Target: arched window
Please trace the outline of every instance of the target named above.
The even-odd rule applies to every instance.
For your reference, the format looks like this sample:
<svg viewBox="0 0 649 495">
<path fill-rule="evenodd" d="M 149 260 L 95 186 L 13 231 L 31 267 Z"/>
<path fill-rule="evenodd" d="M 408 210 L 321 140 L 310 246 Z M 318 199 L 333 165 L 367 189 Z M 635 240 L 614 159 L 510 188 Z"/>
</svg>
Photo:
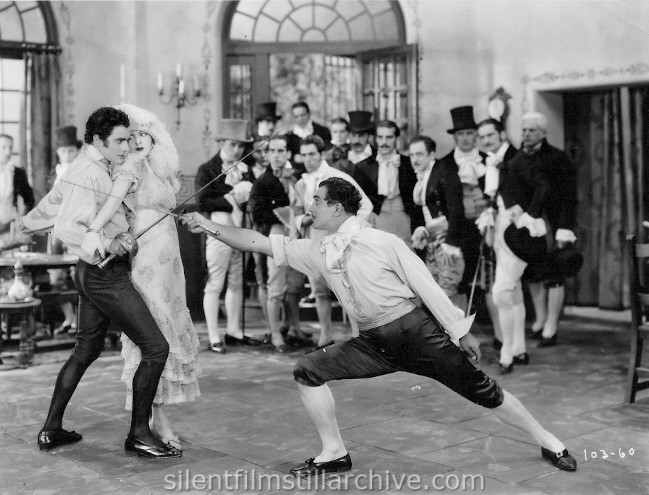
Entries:
<svg viewBox="0 0 649 495">
<path fill-rule="evenodd" d="M 43 176 L 43 170 L 32 170 L 31 163 L 42 163 L 48 173 L 52 158 L 51 141 L 52 127 L 58 123 L 52 116 L 52 109 L 57 107 L 56 87 L 58 75 L 58 69 L 55 58 L 60 51 L 55 21 L 50 2 L 38 1 L 0 1 L 0 133 L 9 134 L 14 138 L 14 163 L 27 169 L 33 183 L 35 176 Z M 36 179 L 37 196 L 44 194 L 45 179 Z M 34 89 L 40 94 L 37 102 L 33 102 L 31 96 Z"/>
<path fill-rule="evenodd" d="M 290 104 L 299 99 L 309 101 L 314 119 L 326 122 L 335 117 L 346 116 L 347 111 L 361 108 L 373 111 L 376 119 L 393 119 L 410 135 L 416 128 L 416 113 L 413 109 L 416 98 L 416 47 L 406 47 L 405 23 L 399 2 L 394 0 L 242 0 L 231 3 L 225 13 L 222 33 L 227 65 L 224 75 L 224 113 L 228 116 L 252 120 L 255 106 L 264 101 L 276 100 L 280 112 L 288 117 Z"/>
</svg>

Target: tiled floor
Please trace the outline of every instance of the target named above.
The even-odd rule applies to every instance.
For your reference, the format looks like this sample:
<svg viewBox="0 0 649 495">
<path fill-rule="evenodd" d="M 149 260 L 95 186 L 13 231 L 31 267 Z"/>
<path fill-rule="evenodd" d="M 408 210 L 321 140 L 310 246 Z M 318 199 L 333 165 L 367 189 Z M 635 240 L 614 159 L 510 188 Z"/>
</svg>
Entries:
<svg viewBox="0 0 649 495">
<path fill-rule="evenodd" d="M 332 383 L 331 389 L 336 400 L 339 426 L 354 463 L 353 471 L 313 481 L 297 480 L 285 474 L 295 464 L 319 452 L 319 440 L 301 402 L 290 372 L 300 352 L 287 355 L 251 349 L 220 355 L 200 352 L 202 397 L 194 403 L 169 408 L 185 449 L 181 459 L 156 461 L 125 456 L 122 447 L 130 419 L 124 410 L 124 386 L 119 380 L 123 363 L 117 351 L 107 351 L 87 372 L 67 410 L 64 426 L 84 434 L 83 442 L 48 453 L 39 453 L 35 440 L 46 413 L 55 377 L 70 350 L 59 350 L 36 354 L 33 367 L 0 371 L 0 493 L 38 493 L 49 494 L 205 492 L 222 493 L 324 493 L 405 492 L 517 494 L 649 494 L 649 393 L 635 405 L 622 404 L 628 349 L 625 324 L 571 316 L 562 321 L 558 346 L 539 350 L 530 342 L 531 365 L 518 367 L 499 382 L 518 397 L 543 424 L 562 439 L 579 462 L 577 473 L 560 472 L 540 457 L 540 449 L 531 438 L 500 423 L 490 411 L 471 404 L 430 380 L 402 373 L 367 380 Z M 497 366 L 489 364 L 491 335 L 487 329 L 479 338 L 483 343 L 483 369 L 495 375 Z M 261 335 L 265 330 L 249 321 L 250 335 Z M 205 325 L 197 324 L 202 342 L 206 343 Z M 344 338 L 345 327 L 337 325 L 337 338 Z"/>
</svg>

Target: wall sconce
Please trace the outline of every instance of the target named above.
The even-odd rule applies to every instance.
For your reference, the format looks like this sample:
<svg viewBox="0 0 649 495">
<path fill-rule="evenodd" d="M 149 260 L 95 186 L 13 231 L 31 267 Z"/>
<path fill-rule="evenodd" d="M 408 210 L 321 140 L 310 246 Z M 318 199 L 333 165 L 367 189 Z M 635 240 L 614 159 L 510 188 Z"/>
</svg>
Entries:
<svg viewBox="0 0 649 495">
<path fill-rule="evenodd" d="M 159 99 L 163 104 L 168 104 L 174 102 L 177 110 L 176 125 L 176 129 L 178 130 L 181 122 L 180 117 L 180 110 L 188 104 L 195 105 L 201 96 L 201 89 L 199 85 L 197 76 L 192 76 L 192 89 L 188 88 L 182 74 L 182 66 L 179 62 L 176 67 L 175 80 L 172 89 L 167 98 L 165 98 L 164 84 L 162 72 L 158 74 L 157 84 Z"/>
</svg>

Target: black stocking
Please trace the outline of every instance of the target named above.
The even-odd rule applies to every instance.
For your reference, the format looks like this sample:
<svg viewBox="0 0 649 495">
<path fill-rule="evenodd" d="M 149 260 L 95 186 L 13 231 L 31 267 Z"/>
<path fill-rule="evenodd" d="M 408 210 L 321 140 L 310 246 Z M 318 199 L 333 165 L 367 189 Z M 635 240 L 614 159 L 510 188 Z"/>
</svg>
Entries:
<svg viewBox="0 0 649 495">
<path fill-rule="evenodd" d="M 62 428 L 62 421 L 64 413 L 68 403 L 87 368 L 92 362 L 85 363 L 72 355 L 61 369 L 58 375 L 48 414 L 43 430 L 54 430 Z"/>
<path fill-rule="evenodd" d="M 150 431 L 149 426 L 152 404 L 165 363 L 148 360 L 142 360 L 133 378 L 133 402 L 131 426 L 129 436 L 134 436 L 141 440 L 153 445 L 161 446 L 165 445 L 157 439 Z"/>
</svg>

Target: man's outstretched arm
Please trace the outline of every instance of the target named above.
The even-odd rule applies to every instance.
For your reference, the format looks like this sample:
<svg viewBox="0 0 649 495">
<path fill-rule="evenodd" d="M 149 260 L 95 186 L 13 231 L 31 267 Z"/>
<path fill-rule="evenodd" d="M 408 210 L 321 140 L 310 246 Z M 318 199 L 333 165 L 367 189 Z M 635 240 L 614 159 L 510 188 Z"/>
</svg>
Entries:
<svg viewBox="0 0 649 495">
<path fill-rule="evenodd" d="M 271 244 L 269 238 L 253 230 L 217 224 L 207 219 L 199 213 L 195 212 L 194 213 L 182 215 L 181 218 L 182 223 L 188 226 L 189 230 L 193 233 L 199 233 L 204 232 L 213 237 L 238 250 L 256 252 L 272 256 Z"/>
</svg>

